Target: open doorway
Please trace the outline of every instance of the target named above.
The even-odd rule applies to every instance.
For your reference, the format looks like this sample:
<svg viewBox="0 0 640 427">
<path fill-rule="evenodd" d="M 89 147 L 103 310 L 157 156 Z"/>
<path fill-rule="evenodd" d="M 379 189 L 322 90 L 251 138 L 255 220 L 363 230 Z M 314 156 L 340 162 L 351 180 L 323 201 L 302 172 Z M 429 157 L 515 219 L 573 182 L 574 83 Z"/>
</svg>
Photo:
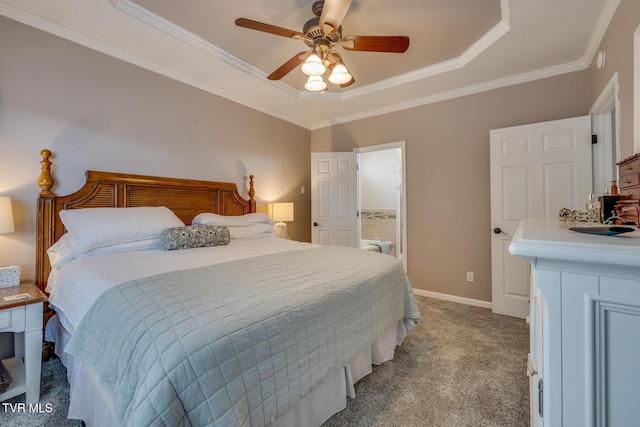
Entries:
<svg viewBox="0 0 640 427">
<path fill-rule="evenodd" d="M 397 257 L 407 269 L 406 235 L 406 220 L 405 161 L 405 141 L 397 142 L 361 148 L 355 150 L 358 156 L 358 232 L 360 247 L 364 249 L 372 246 Z"/>
</svg>

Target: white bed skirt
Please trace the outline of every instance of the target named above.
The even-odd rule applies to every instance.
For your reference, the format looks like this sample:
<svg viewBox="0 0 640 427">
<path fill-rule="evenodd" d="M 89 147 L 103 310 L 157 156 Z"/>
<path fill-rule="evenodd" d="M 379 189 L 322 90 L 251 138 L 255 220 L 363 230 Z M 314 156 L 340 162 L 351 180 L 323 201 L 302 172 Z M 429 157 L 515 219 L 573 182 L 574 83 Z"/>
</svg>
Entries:
<svg viewBox="0 0 640 427">
<path fill-rule="evenodd" d="M 378 365 L 394 358 L 395 347 L 401 344 L 409 331 L 415 327 L 415 323 L 407 320 L 401 320 L 387 329 L 370 348 L 356 357 L 343 369 L 331 375 L 310 392 L 285 414 L 274 421 L 273 425 L 279 427 L 319 426 L 334 414 L 346 408 L 347 398 L 355 398 L 355 384 L 361 379 L 372 372 L 372 365 Z M 67 375 L 70 385 L 70 402 L 68 418 L 82 420 L 90 427 L 112 427 L 121 425 L 115 416 L 109 396 L 97 379 L 93 370 L 63 350 L 71 336 L 63 327 L 56 315 L 47 322 L 44 339 L 55 343 L 55 352 L 60 358 L 62 363 L 67 369 Z"/>
</svg>

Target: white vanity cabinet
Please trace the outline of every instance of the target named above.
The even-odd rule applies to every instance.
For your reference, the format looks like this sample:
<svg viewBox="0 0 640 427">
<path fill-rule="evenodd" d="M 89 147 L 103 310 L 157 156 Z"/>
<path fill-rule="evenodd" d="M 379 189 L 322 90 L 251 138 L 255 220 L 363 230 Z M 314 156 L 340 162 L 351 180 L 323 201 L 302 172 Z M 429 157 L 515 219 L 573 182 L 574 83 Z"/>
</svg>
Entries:
<svg viewBox="0 0 640 427">
<path fill-rule="evenodd" d="M 531 383 L 531 425 L 548 427 L 601 426 L 611 427 L 640 425 L 640 230 L 613 236 L 590 235 L 568 230 L 569 225 L 556 220 L 537 220 L 527 219 L 522 221 L 510 245 L 510 253 L 527 259 L 531 263 L 530 334 L 531 345 L 528 369 Z M 582 224 L 582 226 L 597 226 L 600 224 Z"/>
</svg>

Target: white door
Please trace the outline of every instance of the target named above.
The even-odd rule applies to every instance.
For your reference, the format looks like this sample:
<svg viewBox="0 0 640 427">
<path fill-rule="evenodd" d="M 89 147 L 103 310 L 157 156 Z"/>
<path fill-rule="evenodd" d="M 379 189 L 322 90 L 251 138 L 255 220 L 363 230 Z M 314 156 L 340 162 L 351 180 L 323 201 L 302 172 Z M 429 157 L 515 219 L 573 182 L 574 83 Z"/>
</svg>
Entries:
<svg viewBox="0 0 640 427">
<path fill-rule="evenodd" d="M 495 313 L 524 318 L 528 315 L 529 283 L 529 265 L 525 259 L 509 255 L 508 248 L 512 237 L 521 219 L 526 218 L 558 218 L 560 208 L 579 209 L 584 210 L 588 196 L 592 191 L 591 144 L 590 116 L 574 118 L 494 130 L 490 132 L 492 259 L 492 308 Z"/>
<path fill-rule="evenodd" d="M 358 247 L 357 212 L 357 157 L 355 152 L 327 152 L 325 153 L 312 153 L 311 157 L 312 167 L 311 178 L 312 204 L 312 243 L 329 246 L 334 245 L 343 246 Z"/>
</svg>

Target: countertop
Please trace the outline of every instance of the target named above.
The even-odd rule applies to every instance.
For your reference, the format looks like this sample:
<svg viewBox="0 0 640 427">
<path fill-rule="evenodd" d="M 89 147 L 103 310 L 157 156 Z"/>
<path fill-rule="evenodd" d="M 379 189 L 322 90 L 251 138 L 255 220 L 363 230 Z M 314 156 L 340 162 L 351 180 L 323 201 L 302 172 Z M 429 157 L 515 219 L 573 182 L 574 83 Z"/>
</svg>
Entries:
<svg viewBox="0 0 640 427">
<path fill-rule="evenodd" d="M 597 223 L 585 223 L 563 222 L 558 219 L 522 219 L 509 247 L 509 252 L 513 255 L 529 258 L 550 259 L 586 263 L 604 264 L 634 267 L 640 267 L 640 230 L 634 227 L 634 231 L 613 236 L 606 236 L 587 234 L 569 230 L 570 227 L 587 227 L 604 226 Z"/>
<path fill-rule="evenodd" d="M 41 302 L 47 302 L 47 296 L 31 282 L 27 282 L 14 287 L 10 287 L 0 288 L 0 310 Z M 24 299 L 11 302 L 6 302 L 2 297 L 13 295 L 20 294 L 25 292 L 31 296 L 27 299 Z"/>
</svg>

